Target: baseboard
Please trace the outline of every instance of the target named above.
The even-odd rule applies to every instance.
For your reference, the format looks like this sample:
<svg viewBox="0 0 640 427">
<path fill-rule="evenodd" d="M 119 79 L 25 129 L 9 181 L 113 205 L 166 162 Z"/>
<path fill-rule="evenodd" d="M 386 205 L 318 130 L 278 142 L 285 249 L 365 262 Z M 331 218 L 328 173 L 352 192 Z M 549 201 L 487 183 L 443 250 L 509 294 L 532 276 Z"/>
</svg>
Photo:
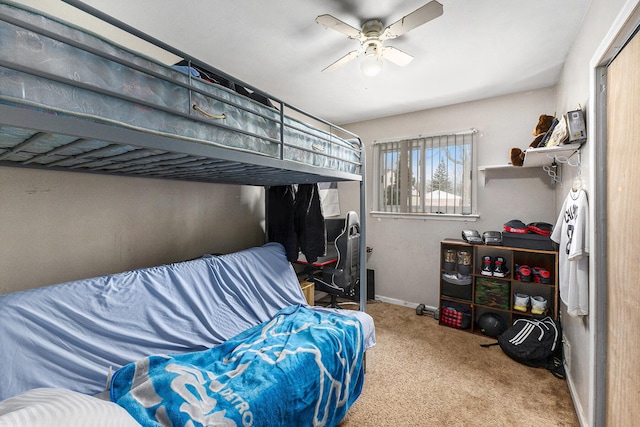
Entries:
<svg viewBox="0 0 640 427">
<path fill-rule="evenodd" d="M 570 370 L 568 368 L 565 363 L 566 380 L 573 403 L 576 414 L 581 427 L 588 427 L 589 423 L 584 413 L 583 409 L 573 382 L 571 376 Z"/>
<path fill-rule="evenodd" d="M 385 297 L 384 296 L 376 295 L 374 300 L 396 305 L 412 308 L 414 309 L 418 307 L 419 303 L 414 303 L 397 299 Z M 425 309 L 428 311 L 435 311 L 439 308 L 436 307 L 425 305 Z"/>
</svg>

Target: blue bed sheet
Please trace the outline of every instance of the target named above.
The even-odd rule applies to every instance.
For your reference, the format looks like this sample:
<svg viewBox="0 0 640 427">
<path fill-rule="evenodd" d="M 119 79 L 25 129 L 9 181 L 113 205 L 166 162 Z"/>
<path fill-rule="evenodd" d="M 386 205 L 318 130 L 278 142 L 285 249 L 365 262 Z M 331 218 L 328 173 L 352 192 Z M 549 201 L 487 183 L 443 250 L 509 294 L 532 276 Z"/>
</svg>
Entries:
<svg viewBox="0 0 640 427">
<path fill-rule="evenodd" d="M 64 388 L 88 394 L 96 394 L 104 391 L 110 366 L 115 369 L 151 354 L 164 353 L 185 353 L 203 350 L 219 344 L 247 329 L 270 319 L 283 307 L 306 303 L 295 274 L 280 244 L 270 243 L 263 246 L 221 256 L 208 256 L 195 260 L 72 282 L 0 296 L 0 401 L 35 387 L 51 387 Z"/>
</svg>

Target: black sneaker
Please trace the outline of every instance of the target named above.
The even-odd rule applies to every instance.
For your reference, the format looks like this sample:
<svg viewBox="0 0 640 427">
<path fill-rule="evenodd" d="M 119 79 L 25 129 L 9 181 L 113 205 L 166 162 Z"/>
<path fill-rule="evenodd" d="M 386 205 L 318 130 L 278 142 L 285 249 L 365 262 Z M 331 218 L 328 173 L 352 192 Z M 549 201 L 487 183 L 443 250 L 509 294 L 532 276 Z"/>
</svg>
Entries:
<svg viewBox="0 0 640 427">
<path fill-rule="evenodd" d="M 519 265 L 518 268 L 519 277 L 517 280 L 524 282 L 531 282 L 531 269 L 526 265 Z"/>
<path fill-rule="evenodd" d="M 531 270 L 532 277 L 532 281 L 536 283 L 546 284 L 550 284 L 551 282 L 550 276 L 550 272 L 544 268 L 540 267 L 532 267 Z"/>
<path fill-rule="evenodd" d="M 483 259 L 483 263 L 482 267 L 481 272 L 482 275 L 491 276 L 493 275 L 493 261 L 491 257 L 489 256 L 484 256 Z"/>
<path fill-rule="evenodd" d="M 500 277 L 504 277 L 508 275 L 509 270 L 503 257 L 497 257 L 494 263 L 493 274 L 493 276 Z"/>
</svg>

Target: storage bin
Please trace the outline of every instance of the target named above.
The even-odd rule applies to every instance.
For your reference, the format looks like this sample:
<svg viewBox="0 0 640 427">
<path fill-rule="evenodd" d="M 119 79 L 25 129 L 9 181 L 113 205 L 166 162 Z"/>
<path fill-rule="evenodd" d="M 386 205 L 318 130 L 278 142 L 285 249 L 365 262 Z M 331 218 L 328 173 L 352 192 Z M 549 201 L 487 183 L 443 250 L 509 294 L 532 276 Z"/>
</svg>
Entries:
<svg viewBox="0 0 640 427">
<path fill-rule="evenodd" d="M 440 311 L 440 322 L 445 325 L 459 329 L 468 329 L 471 325 L 471 308 L 468 306 L 451 302 L 445 302 Z"/>
<path fill-rule="evenodd" d="M 450 274 L 444 273 L 442 276 L 442 295 L 469 301 L 472 299 L 472 277 L 458 274 Z"/>
<path fill-rule="evenodd" d="M 312 306 L 315 305 L 315 286 L 314 282 L 308 281 L 301 281 L 300 284 L 301 287 L 306 300 L 308 305 Z"/>
<path fill-rule="evenodd" d="M 510 310 L 510 285 L 508 281 L 504 281 L 485 278 L 477 278 L 475 286 L 475 303 L 483 306 L 494 307 L 506 310 Z"/>
<path fill-rule="evenodd" d="M 520 234 L 516 233 L 502 232 L 502 245 L 511 247 L 528 249 L 549 250 L 555 250 L 555 243 L 548 236 L 544 236 L 533 233 Z"/>
</svg>

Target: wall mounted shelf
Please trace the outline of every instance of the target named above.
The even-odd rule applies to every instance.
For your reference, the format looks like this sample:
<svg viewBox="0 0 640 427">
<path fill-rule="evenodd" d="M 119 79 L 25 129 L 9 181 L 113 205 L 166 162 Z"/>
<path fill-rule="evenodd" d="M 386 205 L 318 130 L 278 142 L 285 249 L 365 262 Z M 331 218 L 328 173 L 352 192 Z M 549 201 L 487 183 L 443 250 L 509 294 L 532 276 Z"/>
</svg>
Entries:
<svg viewBox="0 0 640 427">
<path fill-rule="evenodd" d="M 582 144 L 576 143 L 574 144 L 565 144 L 551 147 L 533 148 L 528 148 L 525 152 L 525 158 L 522 166 L 514 166 L 510 163 L 506 164 L 481 166 L 477 167 L 479 171 L 484 173 L 484 184 L 488 181 L 487 172 L 511 169 L 514 170 L 521 168 L 543 167 L 549 173 L 547 170 L 549 166 L 555 163 L 567 163 L 573 166 L 579 166 L 579 160 L 573 163 L 569 160 L 580 148 Z"/>
</svg>

